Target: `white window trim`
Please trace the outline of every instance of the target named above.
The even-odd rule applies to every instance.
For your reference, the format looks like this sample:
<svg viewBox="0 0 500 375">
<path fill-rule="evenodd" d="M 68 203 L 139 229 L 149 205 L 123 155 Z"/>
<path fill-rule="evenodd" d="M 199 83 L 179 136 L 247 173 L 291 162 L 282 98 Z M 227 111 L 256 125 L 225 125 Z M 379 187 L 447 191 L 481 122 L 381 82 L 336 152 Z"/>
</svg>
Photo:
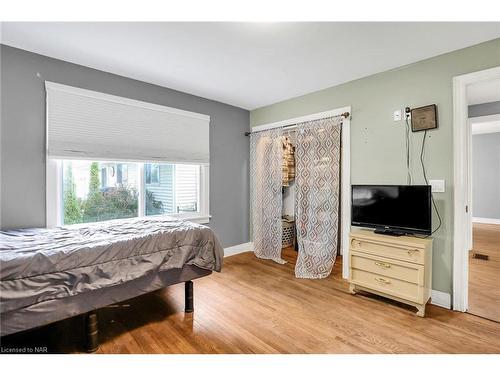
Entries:
<svg viewBox="0 0 500 375">
<path fill-rule="evenodd" d="M 62 161 L 47 158 L 46 167 L 46 228 L 53 228 L 62 225 L 62 205 L 61 207 L 62 199 Z"/>
<path fill-rule="evenodd" d="M 144 163 L 138 163 L 138 185 L 137 189 L 138 193 L 138 217 L 143 217 L 145 212 L 145 172 Z"/>
<path fill-rule="evenodd" d="M 62 186 L 62 160 L 51 159 L 47 157 L 46 170 L 46 228 L 54 228 L 63 225 Z M 173 213 L 164 215 L 201 224 L 208 224 L 211 217 L 209 209 L 209 164 L 202 164 L 200 168 L 199 193 L 199 200 L 200 208 L 198 213 Z M 139 196 L 138 209 L 138 217 L 145 217 L 145 205 L 144 184 L 145 180 L 144 169 L 144 162 L 138 163 L 139 178 L 138 189 Z M 83 224 L 72 224 L 81 226 Z"/>
</svg>

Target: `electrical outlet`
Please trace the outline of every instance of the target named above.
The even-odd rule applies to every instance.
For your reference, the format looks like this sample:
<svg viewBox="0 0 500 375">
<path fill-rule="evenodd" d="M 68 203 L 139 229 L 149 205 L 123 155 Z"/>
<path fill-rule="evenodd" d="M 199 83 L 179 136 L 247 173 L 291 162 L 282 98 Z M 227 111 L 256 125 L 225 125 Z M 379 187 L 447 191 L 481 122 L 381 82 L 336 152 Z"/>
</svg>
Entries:
<svg viewBox="0 0 500 375">
<path fill-rule="evenodd" d="M 441 193 L 445 192 L 445 180 L 429 180 L 429 184 L 431 185 L 431 191 L 437 193 Z"/>
<path fill-rule="evenodd" d="M 394 110 L 393 116 L 393 120 L 396 121 L 400 121 L 402 119 L 401 115 L 402 117 L 402 111 L 400 110 L 396 110 L 395 112 Z"/>
<path fill-rule="evenodd" d="M 408 120 L 411 120 L 411 111 L 409 107 L 407 107 L 403 110 L 404 116 L 404 118 Z"/>
</svg>

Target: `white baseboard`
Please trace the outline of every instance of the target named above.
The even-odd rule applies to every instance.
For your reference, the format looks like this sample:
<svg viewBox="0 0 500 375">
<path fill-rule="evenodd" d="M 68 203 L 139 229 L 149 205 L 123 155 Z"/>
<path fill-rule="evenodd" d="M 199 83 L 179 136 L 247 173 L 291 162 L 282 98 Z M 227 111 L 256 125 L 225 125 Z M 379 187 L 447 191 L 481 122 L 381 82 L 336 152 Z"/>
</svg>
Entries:
<svg viewBox="0 0 500 375">
<path fill-rule="evenodd" d="M 226 248 L 224 250 L 224 257 L 226 257 L 234 255 L 245 252 L 253 251 L 253 242 L 249 242 L 241 244 L 240 244 Z"/>
<path fill-rule="evenodd" d="M 435 290 L 431 290 L 431 304 L 442 307 L 447 309 L 451 309 L 451 295 L 448 293 L 443 292 Z"/>
<path fill-rule="evenodd" d="M 490 218 L 473 217 L 472 220 L 472 222 L 477 223 L 492 224 L 496 224 L 500 225 L 500 219 Z"/>
</svg>

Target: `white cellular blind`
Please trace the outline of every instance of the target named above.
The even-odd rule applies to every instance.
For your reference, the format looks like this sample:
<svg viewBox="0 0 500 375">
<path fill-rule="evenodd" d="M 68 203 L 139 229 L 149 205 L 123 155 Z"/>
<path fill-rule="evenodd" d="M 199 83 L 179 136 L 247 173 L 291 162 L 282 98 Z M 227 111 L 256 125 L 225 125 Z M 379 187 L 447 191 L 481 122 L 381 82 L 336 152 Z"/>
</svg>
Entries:
<svg viewBox="0 0 500 375">
<path fill-rule="evenodd" d="M 46 81 L 47 101 L 47 151 L 50 158 L 67 158 L 109 160 L 185 162 L 201 164 L 209 164 L 209 116 L 177 109 L 54 83 Z"/>
</svg>

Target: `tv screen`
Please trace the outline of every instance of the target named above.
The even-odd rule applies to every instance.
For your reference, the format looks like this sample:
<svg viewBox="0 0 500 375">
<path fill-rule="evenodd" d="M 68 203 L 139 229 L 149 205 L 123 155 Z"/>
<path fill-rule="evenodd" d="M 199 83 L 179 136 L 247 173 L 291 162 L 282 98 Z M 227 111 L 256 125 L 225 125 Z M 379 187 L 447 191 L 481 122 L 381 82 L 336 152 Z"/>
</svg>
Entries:
<svg viewBox="0 0 500 375">
<path fill-rule="evenodd" d="M 366 227 L 375 228 L 380 232 L 391 232 L 399 234 L 414 233 L 427 234 L 431 234 L 431 187 L 427 185 L 352 185 L 352 225 Z"/>
</svg>

